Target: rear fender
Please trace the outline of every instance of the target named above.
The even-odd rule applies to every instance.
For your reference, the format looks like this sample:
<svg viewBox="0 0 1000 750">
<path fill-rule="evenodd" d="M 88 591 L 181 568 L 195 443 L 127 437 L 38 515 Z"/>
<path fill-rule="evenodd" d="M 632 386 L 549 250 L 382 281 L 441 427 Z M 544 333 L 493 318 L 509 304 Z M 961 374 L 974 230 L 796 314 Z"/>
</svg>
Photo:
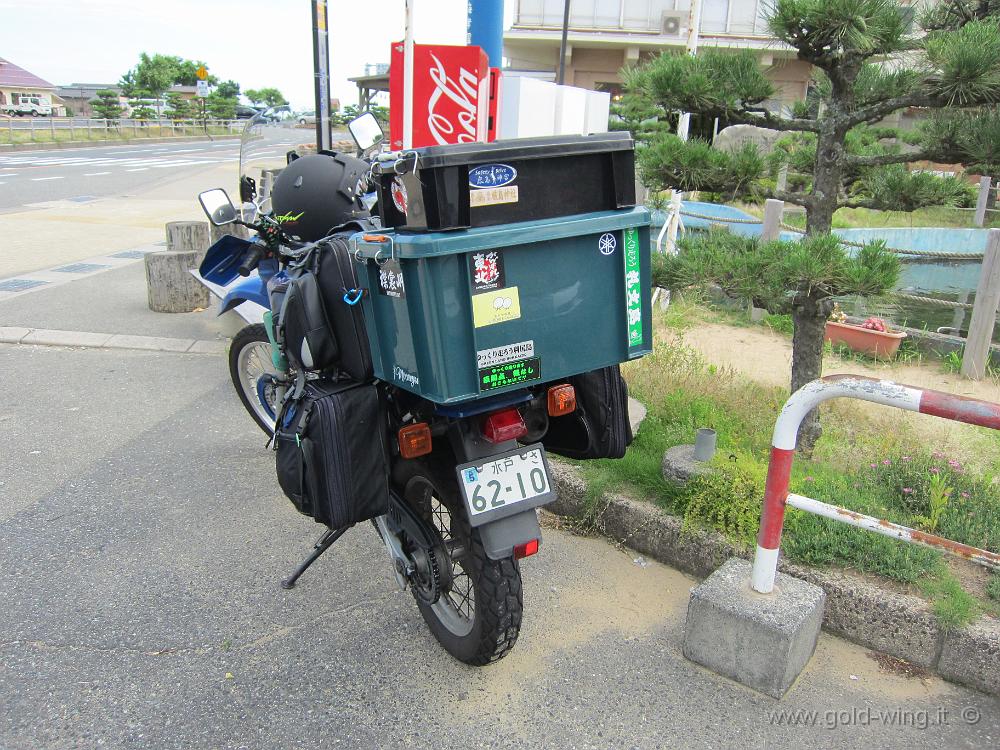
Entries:
<svg viewBox="0 0 1000 750">
<path fill-rule="evenodd" d="M 536 512 L 533 507 L 523 512 L 479 526 L 478 530 L 487 555 L 490 559 L 497 560 L 511 557 L 516 546 L 535 540 L 541 545 L 542 535 Z"/>
</svg>

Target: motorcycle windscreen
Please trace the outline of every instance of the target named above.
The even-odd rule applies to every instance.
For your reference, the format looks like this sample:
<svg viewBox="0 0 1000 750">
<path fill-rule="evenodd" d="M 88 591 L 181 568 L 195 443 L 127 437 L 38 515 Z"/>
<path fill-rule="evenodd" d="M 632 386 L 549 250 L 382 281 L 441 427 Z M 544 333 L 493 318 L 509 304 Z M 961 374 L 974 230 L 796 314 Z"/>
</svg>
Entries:
<svg viewBox="0 0 1000 750">
<path fill-rule="evenodd" d="M 212 283 L 222 286 L 227 286 L 239 277 L 238 269 L 250 249 L 254 246 L 253 242 L 231 235 L 226 235 L 209 248 L 199 268 L 199 272 L 204 279 Z"/>
</svg>

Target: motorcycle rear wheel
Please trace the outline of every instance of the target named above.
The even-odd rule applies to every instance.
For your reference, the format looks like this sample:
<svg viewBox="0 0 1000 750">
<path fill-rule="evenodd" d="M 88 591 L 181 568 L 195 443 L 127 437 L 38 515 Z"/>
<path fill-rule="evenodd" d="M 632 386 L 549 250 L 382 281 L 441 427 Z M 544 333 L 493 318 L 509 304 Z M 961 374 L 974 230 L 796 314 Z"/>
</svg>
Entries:
<svg viewBox="0 0 1000 750">
<path fill-rule="evenodd" d="M 268 386 L 263 389 L 265 396 L 261 399 L 258 381 L 264 375 L 276 372 L 271 360 L 271 347 L 264 324 L 253 324 L 244 328 L 233 338 L 229 351 L 229 365 L 232 382 L 244 406 L 261 429 L 269 436 L 273 434 L 274 428 L 276 405 L 266 396 L 270 393 L 273 399 L 273 388 Z"/>
<path fill-rule="evenodd" d="M 441 534 L 447 548 L 454 553 L 451 560 L 451 584 L 434 604 L 427 604 L 414 594 L 420 612 L 435 638 L 455 659 L 471 665 L 480 666 L 497 661 L 508 654 L 517 641 L 523 614 L 522 582 L 518 562 L 512 557 L 492 561 L 487 555 L 477 530 L 470 527 L 455 478 L 442 471 L 431 472 L 423 463 L 408 461 L 398 468 L 396 483 L 403 497 Z"/>
</svg>

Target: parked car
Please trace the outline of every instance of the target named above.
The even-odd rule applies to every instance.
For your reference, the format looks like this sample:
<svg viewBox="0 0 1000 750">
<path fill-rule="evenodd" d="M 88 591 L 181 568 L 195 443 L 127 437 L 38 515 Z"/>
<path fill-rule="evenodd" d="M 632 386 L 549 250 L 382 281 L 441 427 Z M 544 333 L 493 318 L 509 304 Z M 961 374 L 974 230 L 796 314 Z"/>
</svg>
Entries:
<svg viewBox="0 0 1000 750">
<path fill-rule="evenodd" d="M 22 116 L 29 115 L 33 117 L 40 116 L 50 116 L 52 113 L 51 103 L 47 100 L 36 96 L 22 96 L 16 97 L 16 101 L 0 105 L 0 112 L 6 114 Z"/>
<path fill-rule="evenodd" d="M 312 110 L 302 112 L 297 115 L 297 121 L 300 125 L 315 124 L 315 112 L 316 111 Z"/>
<path fill-rule="evenodd" d="M 261 110 L 250 106 L 237 104 L 235 108 L 235 117 L 238 119 L 250 119 L 260 114 Z"/>
</svg>

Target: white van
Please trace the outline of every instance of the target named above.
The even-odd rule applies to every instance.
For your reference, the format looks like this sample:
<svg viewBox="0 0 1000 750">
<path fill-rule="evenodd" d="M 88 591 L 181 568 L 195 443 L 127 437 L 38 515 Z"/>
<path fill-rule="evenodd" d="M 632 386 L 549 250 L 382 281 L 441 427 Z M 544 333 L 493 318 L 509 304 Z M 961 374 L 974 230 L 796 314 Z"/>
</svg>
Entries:
<svg viewBox="0 0 1000 750">
<path fill-rule="evenodd" d="M 21 116 L 25 115 L 36 116 L 50 116 L 52 112 L 51 104 L 49 100 L 37 96 L 29 95 L 15 95 L 11 103 L 0 105 L 0 111 L 8 114 Z"/>
</svg>

